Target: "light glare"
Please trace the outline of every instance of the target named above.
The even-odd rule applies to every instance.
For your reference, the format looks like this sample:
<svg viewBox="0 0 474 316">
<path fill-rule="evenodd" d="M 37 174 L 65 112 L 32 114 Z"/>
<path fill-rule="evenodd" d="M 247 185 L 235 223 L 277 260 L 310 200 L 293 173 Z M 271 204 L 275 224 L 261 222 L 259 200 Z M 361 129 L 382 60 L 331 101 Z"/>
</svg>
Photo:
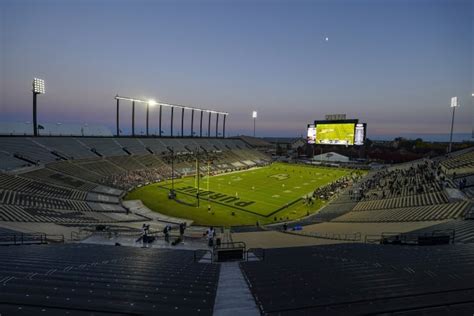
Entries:
<svg viewBox="0 0 474 316">
<path fill-rule="evenodd" d="M 44 81 L 43 79 L 35 78 L 34 77 L 33 86 L 33 91 L 34 93 L 43 94 L 45 93 L 45 86 Z"/>
<path fill-rule="evenodd" d="M 452 97 L 451 100 L 451 107 L 455 107 L 459 106 L 458 97 L 454 96 L 456 97 Z"/>
</svg>

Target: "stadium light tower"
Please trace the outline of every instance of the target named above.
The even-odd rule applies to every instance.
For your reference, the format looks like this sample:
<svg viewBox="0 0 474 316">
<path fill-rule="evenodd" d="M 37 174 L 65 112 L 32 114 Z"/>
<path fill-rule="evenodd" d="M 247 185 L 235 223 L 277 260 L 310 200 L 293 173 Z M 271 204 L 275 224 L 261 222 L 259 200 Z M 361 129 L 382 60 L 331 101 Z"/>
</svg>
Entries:
<svg viewBox="0 0 474 316">
<path fill-rule="evenodd" d="M 253 129 L 253 135 L 255 138 L 256 134 L 256 125 L 257 111 L 253 111 L 252 113 L 253 123 L 254 123 L 253 126 L 254 124 Z"/>
<path fill-rule="evenodd" d="M 38 136 L 37 115 L 37 95 L 40 94 L 45 94 L 45 84 L 43 79 L 34 78 L 32 85 L 33 87 L 33 91 L 32 89 L 33 95 L 33 134 L 34 136 Z"/>
<path fill-rule="evenodd" d="M 454 124 L 455 110 L 455 108 L 459 106 L 458 96 L 457 98 L 456 96 L 451 98 L 451 108 L 453 109 L 452 114 L 452 118 L 450 135 L 450 139 L 448 153 L 450 153 L 452 149 L 453 128 Z"/>
</svg>

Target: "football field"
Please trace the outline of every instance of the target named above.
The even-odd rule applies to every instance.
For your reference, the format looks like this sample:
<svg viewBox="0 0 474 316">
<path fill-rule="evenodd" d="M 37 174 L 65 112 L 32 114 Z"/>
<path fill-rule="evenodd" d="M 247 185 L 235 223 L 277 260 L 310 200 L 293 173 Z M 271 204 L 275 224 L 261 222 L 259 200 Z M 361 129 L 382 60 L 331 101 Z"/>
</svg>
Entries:
<svg viewBox="0 0 474 316">
<path fill-rule="evenodd" d="M 168 199 L 168 193 L 172 186 L 171 181 L 161 182 L 136 189 L 127 195 L 126 199 L 140 199 L 148 207 L 153 210 L 169 216 L 192 219 L 196 224 L 205 225 L 254 225 L 257 221 L 262 224 L 294 219 L 305 216 L 316 211 L 325 203 L 318 200 L 312 205 L 304 204 L 304 196 L 311 193 L 317 188 L 325 185 L 351 173 L 349 169 L 321 167 L 279 163 L 275 163 L 269 166 L 213 176 L 209 177 L 205 176 L 199 179 L 199 207 L 197 198 L 198 186 L 196 176 L 179 179 L 174 181 L 174 188 L 176 192 L 176 199 Z"/>
</svg>

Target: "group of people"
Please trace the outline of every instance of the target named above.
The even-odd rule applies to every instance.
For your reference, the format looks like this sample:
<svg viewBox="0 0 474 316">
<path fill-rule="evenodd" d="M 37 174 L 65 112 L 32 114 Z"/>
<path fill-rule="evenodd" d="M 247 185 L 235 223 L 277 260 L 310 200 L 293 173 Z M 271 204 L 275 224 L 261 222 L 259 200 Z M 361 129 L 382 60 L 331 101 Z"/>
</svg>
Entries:
<svg viewBox="0 0 474 316">
<path fill-rule="evenodd" d="M 170 236 L 172 228 L 170 224 L 165 225 L 162 232 L 165 242 L 170 243 L 170 241 L 173 246 L 179 243 L 184 243 L 184 235 L 187 228 L 187 222 L 183 222 L 178 225 L 179 233 L 179 237 L 175 240 L 171 242 L 170 240 Z M 142 242 L 143 247 L 147 247 L 150 243 L 154 242 L 156 237 L 151 234 L 150 228 L 150 224 L 143 224 L 141 229 L 141 233 L 140 237 L 135 242 Z"/>
<path fill-rule="evenodd" d="M 420 163 L 414 164 L 410 167 L 395 169 L 386 169 L 376 173 L 365 181 L 361 183 L 354 189 L 349 192 L 350 195 L 359 200 L 364 199 L 380 199 L 399 196 L 405 194 L 419 194 L 437 191 L 437 186 L 442 187 L 446 186 L 446 180 L 441 170 L 439 163 L 431 160 L 426 160 Z"/>
<path fill-rule="evenodd" d="M 133 188 L 145 183 L 151 183 L 155 182 L 160 181 L 171 176 L 171 172 L 168 166 L 161 166 L 157 168 L 142 169 L 138 170 L 133 170 L 118 174 L 113 174 L 101 179 L 101 183 L 111 186 L 126 190 Z"/>
<path fill-rule="evenodd" d="M 311 204 L 313 199 L 317 198 L 323 200 L 329 200 L 333 196 L 343 189 L 349 186 L 351 182 L 356 181 L 358 177 L 357 175 L 352 176 L 347 176 L 330 183 L 327 185 L 318 188 L 314 190 L 312 195 L 312 199 L 310 198 L 307 203 Z"/>
</svg>

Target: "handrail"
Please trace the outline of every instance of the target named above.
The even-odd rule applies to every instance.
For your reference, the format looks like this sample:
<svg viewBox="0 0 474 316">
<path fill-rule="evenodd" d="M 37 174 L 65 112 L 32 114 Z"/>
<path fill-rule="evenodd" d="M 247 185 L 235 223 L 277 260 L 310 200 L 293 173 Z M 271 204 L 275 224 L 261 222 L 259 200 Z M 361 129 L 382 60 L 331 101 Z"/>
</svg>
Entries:
<svg viewBox="0 0 474 316">
<path fill-rule="evenodd" d="M 2 233 L 0 236 L 0 245 L 15 245 L 38 244 L 45 244 L 49 242 L 60 242 L 64 243 L 65 240 L 64 235 L 60 234 L 31 233 L 30 233 Z"/>
<path fill-rule="evenodd" d="M 381 243 L 381 236 L 379 235 L 365 235 L 364 242 L 367 243 Z"/>
<path fill-rule="evenodd" d="M 440 230 L 434 230 L 430 232 L 419 233 L 411 232 L 383 232 L 379 235 L 365 235 L 365 243 L 374 243 L 374 241 L 378 239 L 380 243 L 389 242 L 395 242 L 403 244 L 418 244 L 420 238 L 424 237 L 449 236 L 449 243 L 455 243 L 455 229 L 442 229 Z"/>
<path fill-rule="evenodd" d="M 298 233 L 293 231 L 284 231 L 284 233 L 317 238 L 326 239 L 336 240 L 353 241 L 361 241 L 362 239 L 362 234 L 359 232 L 354 233 L 350 234 L 344 234 L 328 232 L 323 233 L 315 232 L 302 232 Z"/>
<path fill-rule="evenodd" d="M 215 244 L 213 248 L 215 250 L 221 249 L 240 248 L 246 249 L 246 243 L 242 241 L 238 241 L 234 242 L 227 242 L 219 244 L 220 245 Z"/>
</svg>

